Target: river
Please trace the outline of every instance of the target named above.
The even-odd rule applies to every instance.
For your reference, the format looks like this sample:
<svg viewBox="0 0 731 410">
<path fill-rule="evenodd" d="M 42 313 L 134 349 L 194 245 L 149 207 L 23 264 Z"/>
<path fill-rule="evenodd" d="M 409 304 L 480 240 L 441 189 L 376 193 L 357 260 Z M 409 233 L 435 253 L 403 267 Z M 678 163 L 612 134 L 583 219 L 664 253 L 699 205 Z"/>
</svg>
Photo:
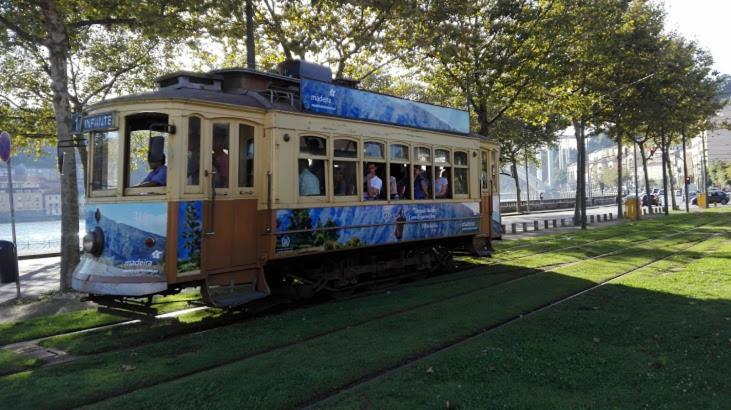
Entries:
<svg viewBox="0 0 731 410">
<path fill-rule="evenodd" d="M 24 255 L 60 252 L 61 226 L 61 220 L 55 220 L 53 221 L 21 222 L 16 223 L 16 231 L 18 251 L 18 255 Z M 0 223 L 0 240 L 12 240 L 11 223 Z M 79 231 L 81 237 L 85 231 L 85 223 L 82 219 Z"/>
</svg>

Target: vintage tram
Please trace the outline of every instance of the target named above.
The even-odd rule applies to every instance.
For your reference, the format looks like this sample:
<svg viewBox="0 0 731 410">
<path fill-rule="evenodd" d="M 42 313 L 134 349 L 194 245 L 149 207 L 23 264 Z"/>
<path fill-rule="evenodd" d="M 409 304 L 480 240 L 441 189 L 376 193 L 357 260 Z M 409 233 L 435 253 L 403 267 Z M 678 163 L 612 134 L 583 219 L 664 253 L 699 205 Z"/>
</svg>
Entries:
<svg viewBox="0 0 731 410">
<path fill-rule="evenodd" d="M 242 69 L 223 69 L 206 73 L 178 72 L 157 79 L 157 91 L 120 97 L 98 103 L 76 121 L 76 130 L 88 140 L 88 175 L 86 183 L 86 235 L 83 240 L 84 255 L 73 276 L 73 287 L 101 303 L 116 303 L 200 285 L 207 304 L 233 307 L 269 295 L 275 288 L 303 294 L 324 290 L 338 291 L 408 273 L 428 271 L 448 259 L 451 251 L 464 248 L 479 255 L 489 255 L 491 238 L 499 235 L 498 146 L 490 139 L 470 133 L 468 112 L 361 90 L 348 80 L 333 80 L 328 68 L 304 62 L 286 61 L 276 73 Z"/>
</svg>

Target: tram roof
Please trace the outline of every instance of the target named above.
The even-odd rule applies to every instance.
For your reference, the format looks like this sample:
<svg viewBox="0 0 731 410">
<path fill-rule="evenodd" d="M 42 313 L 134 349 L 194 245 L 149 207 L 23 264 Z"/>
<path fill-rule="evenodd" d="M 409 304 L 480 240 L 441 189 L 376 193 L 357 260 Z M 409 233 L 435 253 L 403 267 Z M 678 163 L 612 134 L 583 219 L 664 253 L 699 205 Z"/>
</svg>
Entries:
<svg viewBox="0 0 731 410">
<path fill-rule="evenodd" d="M 356 89 L 354 80 L 338 79 L 329 82 L 301 79 L 270 72 L 265 72 L 244 68 L 228 68 L 210 71 L 206 73 L 185 71 L 178 71 L 161 76 L 156 79 L 159 88 L 154 91 L 118 97 L 100 102 L 98 105 L 120 102 L 157 99 L 209 102 L 250 107 L 266 110 L 275 110 L 306 113 L 331 117 L 344 117 L 316 111 L 309 107 L 307 102 L 301 101 L 304 85 L 314 84 L 316 86 L 333 87 L 346 92 L 353 92 L 365 97 L 377 102 L 381 99 L 387 99 L 417 112 L 420 121 L 431 110 L 442 114 L 457 115 L 463 120 L 467 112 L 441 106 L 416 102 L 394 96 Z M 412 124 L 390 123 L 394 125 L 440 132 L 446 132 L 469 138 L 488 140 L 493 139 L 478 134 L 452 129 L 417 126 Z M 362 121 L 378 123 L 389 123 L 377 119 L 349 118 Z M 444 125 L 445 121 L 438 119 L 430 122 Z"/>
</svg>

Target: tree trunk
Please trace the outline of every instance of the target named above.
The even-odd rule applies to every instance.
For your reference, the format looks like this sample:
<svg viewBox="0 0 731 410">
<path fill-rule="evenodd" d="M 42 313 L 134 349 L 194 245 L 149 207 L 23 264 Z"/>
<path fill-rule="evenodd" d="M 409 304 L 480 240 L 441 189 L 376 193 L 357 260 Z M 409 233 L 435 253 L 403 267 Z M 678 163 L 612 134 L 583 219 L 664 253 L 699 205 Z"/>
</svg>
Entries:
<svg viewBox="0 0 731 410">
<path fill-rule="evenodd" d="M 675 177 L 673 173 L 669 155 L 669 143 L 668 145 L 668 152 L 664 155 L 666 155 L 666 163 L 668 175 L 668 178 L 670 186 L 670 195 L 672 207 L 673 210 L 679 210 L 677 203 L 675 194 L 676 186 L 675 181 Z"/>
<path fill-rule="evenodd" d="M 644 146 L 644 142 L 640 142 L 642 143 L 638 143 L 640 151 L 640 155 L 642 160 L 643 172 L 643 177 L 645 185 L 645 193 L 647 198 L 648 204 L 648 212 L 653 215 L 652 199 L 651 201 L 649 182 L 649 176 L 647 170 L 647 158 L 645 152 Z"/>
<path fill-rule="evenodd" d="M 663 189 L 664 193 L 663 198 L 663 212 L 667 215 L 669 214 L 668 205 L 668 181 L 666 169 L 667 146 L 666 145 L 664 128 L 661 134 L 661 144 L 662 152 L 661 163 L 663 174 Z"/>
<path fill-rule="evenodd" d="M 581 209 L 582 195 L 580 195 L 581 190 L 580 187 L 580 181 L 581 169 L 580 162 L 581 155 L 579 151 L 580 140 L 581 136 L 580 123 L 576 120 L 572 121 L 574 127 L 575 137 L 577 144 L 577 151 L 576 174 L 576 190 L 575 199 L 574 220 L 574 224 L 578 224 L 581 219 Z"/>
<path fill-rule="evenodd" d="M 254 26 L 254 15 L 253 0 L 246 0 L 245 6 L 246 28 L 246 42 L 247 64 L 247 68 L 252 69 L 256 69 L 255 55 L 256 57 L 255 49 Z"/>
<path fill-rule="evenodd" d="M 617 129 L 616 137 L 617 143 L 617 199 L 616 197 L 617 205 L 617 219 L 623 219 L 623 182 L 623 168 L 622 164 L 623 158 L 623 154 L 622 150 L 623 148 L 621 131 Z"/>
<path fill-rule="evenodd" d="M 586 183 L 586 157 L 585 134 L 586 123 L 584 118 L 581 118 L 579 123 L 580 127 L 579 138 L 577 146 L 578 155 L 577 162 L 577 169 L 580 168 L 580 171 L 577 176 L 578 180 L 577 186 L 580 200 L 579 202 L 580 208 L 580 223 L 582 229 L 586 229 L 587 225 Z"/>
<path fill-rule="evenodd" d="M 520 200 L 520 196 L 521 192 L 517 167 L 517 159 L 513 158 L 511 161 L 511 171 L 513 175 L 515 181 L 516 193 L 516 212 L 521 213 Z"/>
<path fill-rule="evenodd" d="M 61 203 L 62 219 L 60 285 L 61 290 L 70 289 L 72 273 L 79 261 L 79 212 L 75 156 L 71 131 L 72 115 L 69 101 L 67 69 L 68 57 L 68 36 L 56 0 L 41 0 L 39 4 L 45 29 L 48 36 L 45 45 L 49 52 L 49 62 L 53 102 L 58 138 L 63 158 L 63 173 L 61 177 Z"/>
</svg>

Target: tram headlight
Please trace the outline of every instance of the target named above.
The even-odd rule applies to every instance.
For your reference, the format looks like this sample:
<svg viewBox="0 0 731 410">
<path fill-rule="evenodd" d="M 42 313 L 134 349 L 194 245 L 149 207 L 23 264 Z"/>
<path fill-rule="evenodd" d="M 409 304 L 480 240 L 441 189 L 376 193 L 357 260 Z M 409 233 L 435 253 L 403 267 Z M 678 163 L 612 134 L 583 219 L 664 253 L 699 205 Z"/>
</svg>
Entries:
<svg viewBox="0 0 731 410">
<path fill-rule="evenodd" d="M 95 256 L 99 256 L 103 250 L 104 244 L 104 237 L 103 232 L 100 227 L 96 227 L 93 231 L 87 233 L 83 238 L 83 250 L 88 253 L 90 253 Z"/>
</svg>

